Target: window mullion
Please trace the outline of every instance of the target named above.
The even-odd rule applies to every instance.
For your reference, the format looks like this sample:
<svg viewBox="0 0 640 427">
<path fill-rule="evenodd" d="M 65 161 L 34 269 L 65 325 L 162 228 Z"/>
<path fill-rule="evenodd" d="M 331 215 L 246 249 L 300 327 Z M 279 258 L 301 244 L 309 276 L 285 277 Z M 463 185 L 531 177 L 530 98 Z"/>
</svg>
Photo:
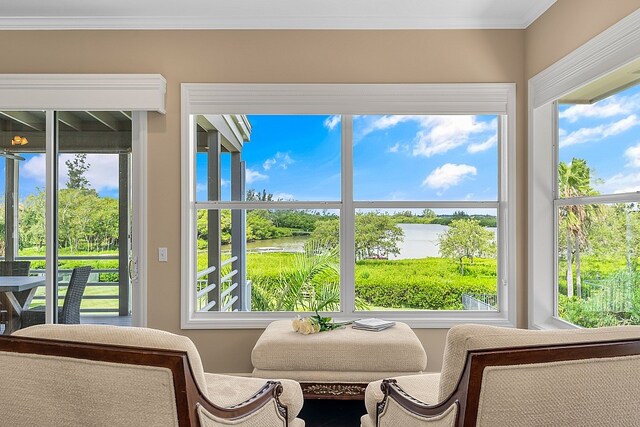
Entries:
<svg viewBox="0 0 640 427">
<path fill-rule="evenodd" d="M 341 143 L 342 151 L 342 181 L 341 196 L 342 196 L 340 240 L 340 255 L 341 311 L 349 315 L 355 311 L 355 213 L 353 199 L 353 117 L 345 114 L 342 118 L 342 139 Z"/>
</svg>

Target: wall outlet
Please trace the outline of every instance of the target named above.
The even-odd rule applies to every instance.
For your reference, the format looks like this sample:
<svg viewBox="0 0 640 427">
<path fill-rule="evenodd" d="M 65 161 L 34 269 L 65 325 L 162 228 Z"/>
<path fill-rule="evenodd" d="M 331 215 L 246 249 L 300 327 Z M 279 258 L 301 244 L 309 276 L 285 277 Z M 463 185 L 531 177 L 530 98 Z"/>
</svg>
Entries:
<svg viewBox="0 0 640 427">
<path fill-rule="evenodd" d="M 161 262 L 167 262 L 168 260 L 168 255 L 167 248 L 165 247 L 161 247 L 159 248 L 158 249 L 158 261 Z"/>
</svg>

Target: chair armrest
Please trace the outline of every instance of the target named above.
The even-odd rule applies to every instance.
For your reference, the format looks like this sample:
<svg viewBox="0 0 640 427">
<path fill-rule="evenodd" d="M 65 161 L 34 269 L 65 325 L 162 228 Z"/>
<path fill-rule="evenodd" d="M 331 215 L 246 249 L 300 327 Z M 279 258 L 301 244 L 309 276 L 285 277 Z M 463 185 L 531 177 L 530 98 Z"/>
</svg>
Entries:
<svg viewBox="0 0 640 427">
<path fill-rule="evenodd" d="M 234 376 L 219 374 L 205 373 L 206 385 L 206 389 L 204 393 L 209 401 L 218 407 L 229 408 L 236 408 L 240 405 L 244 405 L 262 394 L 265 388 L 268 384 L 277 384 L 279 387 L 274 395 L 276 407 L 282 407 L 286 408 L 286 415 L 289 422 L 294 421 L 301 409 L 304 402 L 301 387 L 296 381 L 286 379 L 269 381 L 264 379 L 249 377 Z"/>
<path fill-rule="evenodd" d="M 383 400 L 377 404 L 376 413 L 377 426 L 383 417 L 391 417 L 396 423 L 403 418 L 407 420 L 401 424 L 412 425 L 417 420 L 432 427 L 445 427 L 454 426 L 458 418 L 459 404 L 457 400 L 446 399 L 446 401 L 435 404 L 430 404 L 420 400 L 406 392 L 398 383 L 395 379 L 384 379 L 380 386 L 384 396 Z"/>
<path fill-rule="evenodd" d="M 196 405 L 201 424 L 202 426 L 237 425 L 242 425 L 242 420 L 245 418 L 250 425 L 276 425 L 288 426 L 287 407 L 280 403 L 279 398 L 283 390 L 282 384 L 276 381 L 267 381 L 264 386 L 248 399 L 238 404 L 227 407 L 221 407 L 210 402 L 206 396 L 200 395 Z"/>
</svg>

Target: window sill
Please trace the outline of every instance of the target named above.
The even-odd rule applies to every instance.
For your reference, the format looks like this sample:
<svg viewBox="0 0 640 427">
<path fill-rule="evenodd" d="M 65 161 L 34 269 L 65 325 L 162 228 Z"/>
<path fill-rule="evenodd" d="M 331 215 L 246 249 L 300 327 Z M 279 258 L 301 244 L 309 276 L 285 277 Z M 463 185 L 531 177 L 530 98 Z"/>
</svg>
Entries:
<svg viewBox="0 0 640 427">
<path fill-rule="evenodd" d="M 560 318 L 556 317 L 552 317 L 543 321 L 530 324 L 530 329 L 544 330 L 567 329 L 580 329 L 581 327 L 574 324 L 568 322 Z"/>
<path fill-rule="evenodd" d="M 504 313 L 496 312 L 480 312 L 476 311 L 462 312 L 458 311 L 446 312 L 394 312 L 388 311 L 372 312 L 359 312 L 350 316 L 342 313 L 322 313 L 331 317 L 336 321 L 346 321 L 369 317 L 376 317 L 405 323 L 415 329 L 447 329 L 456 325 L 469 323 L 508 327 L 516 327 L 515 323 L 505 317 Z M 281 312 L 277 313 L 220 313 L 211 312 L 207 313 L 196 313 L 189 319 L 183 319 L 181 329 L 263 329 L 275 320 L 292 319 L 297 315 L 309 315 L 310 313 Z"/>
</svg>

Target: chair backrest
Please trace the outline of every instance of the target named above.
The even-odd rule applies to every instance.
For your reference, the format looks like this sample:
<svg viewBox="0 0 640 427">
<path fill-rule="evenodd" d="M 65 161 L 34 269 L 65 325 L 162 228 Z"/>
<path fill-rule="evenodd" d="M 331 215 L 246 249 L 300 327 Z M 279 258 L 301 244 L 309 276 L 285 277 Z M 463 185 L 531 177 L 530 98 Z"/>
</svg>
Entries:
<svg viewBox="0 0 640 427">
<path fill-rule="evenodd" d="M 189 338 L 164 331 L 152 329 L 135 327 L 125 327 L 106 325 L 93 325 L 89 324 L 75 325 L 46 324 L 33 326 L 13 332 L 13 336 L 18 336 L 50 339 L 55 340 L 135 347 L 163 349 L 186 352 L 196 381 L 203 388 L 207 388 L 201 359 L 195 346 Z"/>
<path fill-rule="evenodd" d="M 640 338 L 640 326 L 629 326 L 588 329 L 552 330 L 539 331 L 497 327 L 482 325 L 460 325 L 451 328 L 447 335 L 440 383 L 439 400 L 444 400 L 454 391 L 463 371 L 468 353 L 474 350 L 535 346 L 561 344 L 598 342 L 636 338 Z"/>
<path fill-rule="evenodd" d="M 28 276 L 30 268 L 30 261 L 0 261 L 0 276 Z"/>
<path fill-rule="evenodd" d="M 516 333 L 518 340 L 491 328 L 481 327 L 487 335 L 493 335 L 490 348 L 482 338 L 467 335 L 464 341 L 467 347 L 476 347 L 467 352 L 460 377 L 452 393 L 437 405 L 429 406 L 409 398 L 394 380 L 384 380 L 382 386 L 388 400 L 378 408 L 378 415 L 393 419 L 399 411 L 439 421 L 438 425 L 490 427 L 497 426 L 524 427 L 547 426 L 638 426 L 640 418 L 640 381 L 637 376 L 640 371 L 640 327 L 628 326 L 598 330 L 566 330 L 550 334 L 546 331 L 530 331 L 526 334 Z M 418 422 L 414 425 L 431 425 L 426 422 Z M 554 339 L 555 343 L 540 343 Z"/>
<path fill-rule="evenodd" d="M 82 299 L 89 277 L 92 267 L 88 266 L 83 266 L 74 268 L 69 282 L 63 305 L 60 321 L 60 323 L 69 324 L 80 324 L 80 307 Z"/>
<path fill-rule="evenodd" d="M 3 397 L 0 401 L 0 424 L 21 427 L 45 425 L 107 425 L 111 427 L 140 426 L 199 426 L 197 413 L 200 407 L 216 417 L 227 419 L 226 425 L 235 424 L 234 417 L 253 412 L 270 404 L 278 393 L 279 383 L 270 383 L 259 398 L 233 408 L 222 408 L 211 403 L 205 394 L 207 390 L 200 360 L 194 345 L 188 338 L 161 331 L 143 328 L 130 328 L 100 325 L 38 325 L 20 330 L 10 336 L 0 337 L 0 387 Z"/>
</svg>

